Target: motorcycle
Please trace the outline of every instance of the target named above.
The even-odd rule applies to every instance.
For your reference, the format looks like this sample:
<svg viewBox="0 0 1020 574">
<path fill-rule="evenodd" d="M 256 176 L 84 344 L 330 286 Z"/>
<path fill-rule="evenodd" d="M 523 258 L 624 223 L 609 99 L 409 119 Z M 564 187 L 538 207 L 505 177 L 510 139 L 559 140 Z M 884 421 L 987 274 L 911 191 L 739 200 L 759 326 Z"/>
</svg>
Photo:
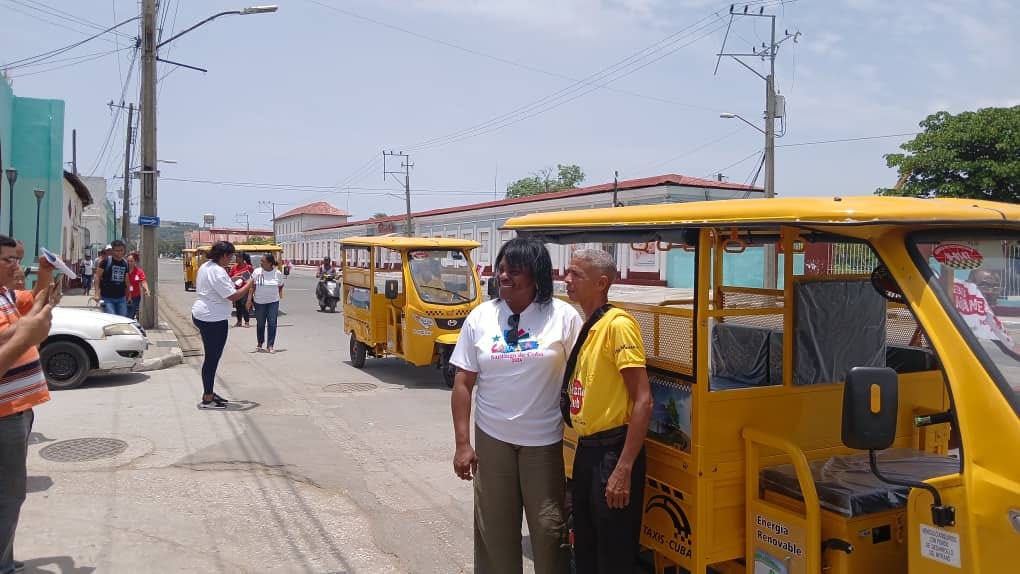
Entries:
<svg viewBox="0 0 1020 574">
<path fill-rule="evenodd" d="M 316 298 L 321 312 L 328 308 L 331 313 L 335 312 L 337 304 L 340 298 L 340 276 L 339 272 L 334 271 L 321 274 L 316 289 Z"/>
</svg>

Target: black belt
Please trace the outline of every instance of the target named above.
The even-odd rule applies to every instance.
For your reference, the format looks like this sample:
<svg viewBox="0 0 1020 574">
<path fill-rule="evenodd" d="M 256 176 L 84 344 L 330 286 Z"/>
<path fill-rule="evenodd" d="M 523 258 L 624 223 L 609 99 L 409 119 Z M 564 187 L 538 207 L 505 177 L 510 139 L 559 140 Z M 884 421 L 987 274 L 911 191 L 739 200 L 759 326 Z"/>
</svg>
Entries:
<svg viewBox="0 0 1020 574">
<path fill-rule="evenodd" d="M 627 425 L 617 427 L 589 435 L 579 437 L 578 443 L 578 447 L 612 447 L 621 445 L 625 442 L 628 429 Z"/>
</svg>

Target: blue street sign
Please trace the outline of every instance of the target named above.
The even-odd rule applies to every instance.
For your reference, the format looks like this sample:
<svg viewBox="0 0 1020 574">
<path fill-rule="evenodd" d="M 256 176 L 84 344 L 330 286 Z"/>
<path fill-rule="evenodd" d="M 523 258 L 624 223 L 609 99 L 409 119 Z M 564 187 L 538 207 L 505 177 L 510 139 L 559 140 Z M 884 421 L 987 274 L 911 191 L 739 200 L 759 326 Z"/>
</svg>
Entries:
<svg viewBox="0 0 1020 574">
<path fill-rule="evenodd" d="M 155 227 L 160 227 L 160 218 L 157 216 L 139 216 L 138 221 L 138 225 L 142 226 Z"/>
</svg>

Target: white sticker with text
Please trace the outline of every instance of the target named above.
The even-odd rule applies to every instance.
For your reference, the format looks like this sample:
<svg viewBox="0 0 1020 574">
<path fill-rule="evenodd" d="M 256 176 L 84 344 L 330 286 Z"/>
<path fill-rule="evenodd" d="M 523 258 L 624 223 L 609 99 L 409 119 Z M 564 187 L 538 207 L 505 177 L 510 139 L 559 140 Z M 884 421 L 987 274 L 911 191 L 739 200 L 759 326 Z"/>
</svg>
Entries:
<svg viewBox="0 0 1020 574">
<path fill-rule="evenodd" d="M 961 568 L 959 535 L 940 528 L 922 524 L 920 528 L 920 539 L 922 556 L 941 563 L 956 567 Z"/>
</svg>

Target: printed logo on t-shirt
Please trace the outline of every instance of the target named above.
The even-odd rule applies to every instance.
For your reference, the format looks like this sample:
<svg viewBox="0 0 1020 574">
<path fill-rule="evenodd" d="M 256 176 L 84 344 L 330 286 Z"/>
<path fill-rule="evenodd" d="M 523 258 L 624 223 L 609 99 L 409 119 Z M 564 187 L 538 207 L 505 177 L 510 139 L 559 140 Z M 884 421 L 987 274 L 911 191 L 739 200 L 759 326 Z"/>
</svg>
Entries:
<svg viewBox="0 0 1020 574">
<path fill-rule="evenodd" d="M 577 415 L 580 411 L 583 403 L 584 395 L 584 388 L 580 380 L 576 379 L 571 384 L 569 389 L 570 407 L 570 413 L 573 415 Z"/>
<path fill-rule="evenodd" d="M 491 350 L 492 353 L 508 353 L 534 350 L 539 348 L 540 342 L 536 339 L 531 339 L 530 332 L 520 327 L 518 331 L 517 343 L 513 345 L 507 343 L 506 339 L 510 333 L 509 329 L 503 332 L 502 337 L 498 335 L 493 337 L 493 344 Z"/>
<path fill-rule="evenodd" d="M 123 283 L 125 280 L 126 270 L 126 266 L 113 265 L 111 269 L 111 283 Z"/>
</svg>

